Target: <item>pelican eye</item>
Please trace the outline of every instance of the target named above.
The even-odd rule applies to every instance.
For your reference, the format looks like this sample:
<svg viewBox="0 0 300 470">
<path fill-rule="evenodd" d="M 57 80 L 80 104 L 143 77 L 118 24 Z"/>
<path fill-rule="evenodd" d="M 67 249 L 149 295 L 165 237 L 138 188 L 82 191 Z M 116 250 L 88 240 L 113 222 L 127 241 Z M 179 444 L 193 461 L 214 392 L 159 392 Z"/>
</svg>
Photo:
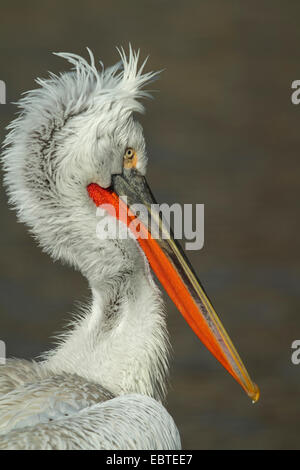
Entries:
<svg viewBox="0 0 300 470">
<path fill-rule="evenodd" d="M 135 168 L 137 163 L 137 156 L 136 151 L 132 148 L 127 148 L 124 155 L 124 168 L 127 169 Z"/>
</svg>

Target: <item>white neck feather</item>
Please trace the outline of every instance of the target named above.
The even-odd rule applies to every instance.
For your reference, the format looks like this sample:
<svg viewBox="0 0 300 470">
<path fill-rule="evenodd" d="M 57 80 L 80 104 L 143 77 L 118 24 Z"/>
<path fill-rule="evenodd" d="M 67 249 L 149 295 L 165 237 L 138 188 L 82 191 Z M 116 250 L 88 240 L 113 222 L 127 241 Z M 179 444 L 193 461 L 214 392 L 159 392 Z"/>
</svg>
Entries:
<svg viewBox="0 0 300 470">
<path fill-rule="evenodd" d="M 93 297 L 92 304 L 75 324 L 71 333 L 64 336 L 60 345 L 46 360 L 45 367 L 56 373 L 64 372 L 75 373 L 91 381 L 97 382 L 116 395 L 131 393 L 139 393 L 149 395 L 157 399 L 161 399 L 165 396 L 166 378 L 168 371 L 168 340 L 162 303 L 160 293 L 151 276 L 150 272 L 145 272 L 144 275 L 129 275 L 125 287 L 117 292 L 111 289 L 109 297 L 102 284 L 92 289 Z"/>
<path fill-rule="evenodd" d="M 136 169 L 143 175 L 146 171 L 147 157 L 142 129 L 133 116 L 133 112 L 142 112 L 143 108 L 138 99 L 150 95 L 142 88 L 156 77 L 156 72 L 142 73 L 145 62 L 138 68 L 139 55 L 130 48 L 129 57 L 121 50 L 121 64 L 98 72 L 91 54 L 91 65 L 84 59 L 73 54 L 59 54 L 74 66 L 73 71 L 37 81 L 41 87 L 30 92 L 19 102 L 21 114 L 11 125 L 2 157 L 5 173 L 5 181 L 11 205 L 17 209 L 19 220 L 26 223 L 43 248 L 56 259 L 60 259 L 80 270 L 89 280 L 93 295 L 93 303 L 74 324 L 72 331 L 64 335 L 57 349 L 48 354 L 43 364 L 49 371 L 74 373 L 105 386 L 115 394 L 135 392 L 148 394 L 156 398 L 163 397 L 168 358 L 168 345 L 163 310 L 159 293 L 135 243 L 125 240 L 118 242 L 97 239 L 96 228 L 99 221 L 94 202 L 88 197 L 87 186 L 93 182 L 104 188 L 110 187 L 112 175 L 122 173 L 126 148 L 133 147 L 139 156 Z"/>
</svg>

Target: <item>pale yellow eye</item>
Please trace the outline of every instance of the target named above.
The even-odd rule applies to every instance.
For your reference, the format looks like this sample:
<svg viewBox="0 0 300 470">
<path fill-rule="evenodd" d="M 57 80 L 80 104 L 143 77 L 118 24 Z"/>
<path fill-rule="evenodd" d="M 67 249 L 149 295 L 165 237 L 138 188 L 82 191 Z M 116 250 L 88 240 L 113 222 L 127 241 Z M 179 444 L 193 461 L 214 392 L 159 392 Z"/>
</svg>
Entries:
<svg viewBox="0 0 300 470">
<path fill-rule="evenodd" d="M 127 148 L 124 155 L 124 168 L 127 169 L 135 168 L 137 163 L 137 155 L 134 149 L 132 148 Z"/>
</svg>

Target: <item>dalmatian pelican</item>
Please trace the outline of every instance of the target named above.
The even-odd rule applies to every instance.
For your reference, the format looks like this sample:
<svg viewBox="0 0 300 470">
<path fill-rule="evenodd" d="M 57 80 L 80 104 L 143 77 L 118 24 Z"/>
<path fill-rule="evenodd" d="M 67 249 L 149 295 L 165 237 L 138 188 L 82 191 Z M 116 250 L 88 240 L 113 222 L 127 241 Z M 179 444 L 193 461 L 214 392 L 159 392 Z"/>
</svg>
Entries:
<svg viewBox="0 0 300 470">
<path fill-rule="evenodd" d="M 46 79 L 37 79 L 38 88 L 27 93 L 19 102 L 20 115 L 10 124 L 2 156 L 6 188 L 11 206 L 16 209 L 19 221 L 25 223 L 41 247 L 54 258 L 74 267 L 87 278 L 91 292 L 91 301 L 60 338 L 55 348 L 36 361 L 10 359 L 0 367 L 0 449 L 138 449 L 165 450 L 181 448 L 179 432 L 172 418 L 162 404 L 166 393 L 169 343 L 161 294 L 154 280 L 154 273 L 185 319 L 203 343 L 243 388 L 253 401 L 258 400 L 258 388 L 251 379 L 184 253 L 161 216 L 152 209 L 155 201 L 145 178 L 147 157 L 142 127 L 136 119 L 136 114 L 145 111 L 140 99 L 150 96 L 144 87 L 157 77 L 157 72 L 144 73 L 145 62 L 139 67 L 139 54 L 130 47 L 128 54 L 119 49 L 121 61 L 109 68 L 98 67 L 89 48 L 90 61 L 74 54 L 57 53 L 71 64 L 71 70 L 59 75 L 52 74 Z M 97 228 L 100 219 L 109 223 L 113 221 L 123 226 L 132 236 L 120 238 L 98 237 Z M 169 237 L 154 237 L 146 223 L 145 214 L 138 216 L 133 207 L 136 203 L 143 205 L 162 231 L 168 231 Z M 147 236 L 134 237 L 131 225 L 135 220 Z M 127 216 L 120 218 L 120 206 Z"/>
</svg>

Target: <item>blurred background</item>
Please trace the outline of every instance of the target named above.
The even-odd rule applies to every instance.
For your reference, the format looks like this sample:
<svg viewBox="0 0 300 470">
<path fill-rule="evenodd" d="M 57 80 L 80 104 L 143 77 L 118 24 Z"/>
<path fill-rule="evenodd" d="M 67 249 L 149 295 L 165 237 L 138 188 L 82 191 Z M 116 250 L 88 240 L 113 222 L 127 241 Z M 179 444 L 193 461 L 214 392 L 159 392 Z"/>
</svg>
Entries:
<svg viewBox="0 0 300 470">
<path fill-rule="evenodd" d="M 100 0 L 30 1 L 1 1 L 0 25 L 0 78 L 7 84 L 7 105 L 0 105 L 0 138 L 5 136 L 5 127 L 15 116 L 16 108 L 12 103 L 25 91 L 35 87 L 34 78 L 46 76 L 48 70 L 58 72 L 70 68 L 66 62 L 52 55 L 52 51 L 72 52 L 87 56 L 86 45 L 108 66 L 119 59 L 115 46 L 131 44 L 140 49 L 142 57 L 150 54 L 147 70 L 165 69 L 155 87 L 160 90 L 153 101 L 147 102 L 147 113 L 141 120 L 145 130 L 150 160 L 148 178 L 158 202 L 205 203 L 205 246 L 200 252 L 189 252 L 190 259 L 249 370 L 261 389 L 261 400 L 254 406 L 240 388 L 205 349 L 167 298 L 168 323 L 173 349 L 171 384 L 167 405 L 179 428 L 185 449 L 278 449 L 299 448 L 300 367 L 291 363 L 291 342 L 300 338 L 299 257 L 299 136 L 300 108 L 291 103 L 291 82 L 300 78 L 300 1 L 255 0 L 244 2 L 232 1 L 123 0 L 107 2 Z M 53 261 L 43 254 L 7 205 L 6 195 L 1 188 L 0 217 L 0 338 L 6 342 L 8 356 L 32 358 L 51 347 L 53 334 L 61 330 L 76 308 L 76 303 L 89 297 L 87 284 L 81 275 Z"/>
</svg>

